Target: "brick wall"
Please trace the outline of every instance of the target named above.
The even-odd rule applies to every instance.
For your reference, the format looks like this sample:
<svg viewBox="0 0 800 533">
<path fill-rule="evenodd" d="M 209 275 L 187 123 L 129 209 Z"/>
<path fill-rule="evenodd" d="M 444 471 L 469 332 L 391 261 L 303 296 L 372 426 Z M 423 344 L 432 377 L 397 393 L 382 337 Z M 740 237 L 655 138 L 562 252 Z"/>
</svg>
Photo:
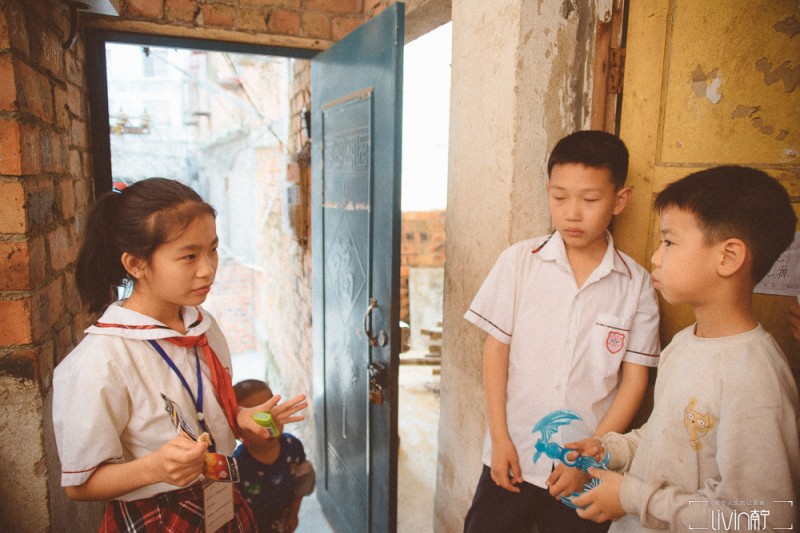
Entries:
<svg viewBox="0 0 800 533">
<path fill-rule="evenodd" d="M 392 2 L 384 0 L 123 0 L 119 2 L 120 14 L 119 19 L 97 18 L 90 25 L 97 27 L 109 27 L 125 25 L 150 33 L 160 33 L 159 29 L 153 26 L 170 26 L 172 35 L 182 28 L 219 30 L 218 39 L 225 34 L 237 41 L 276 42 L 276 38 L 287 37 L 284 45 L 311 48 L 322 48 L 325 41 L 337 41 L 368 19 L 376 15 Z"/>
<path fill-rule="evenodd" d="M 39 381 L 46 391 L 57 354 L 69 350 L 82 326 L 74 284 L 73 270 L 79 237 L 91 195 L 91 183 L 86 171 L 88 159 L 87 112 L 82 96 L 85 92 L 79 64 L 83 59 L 82 46 L 64 52 L 61 46 L 60 28 L 49 11 L 38 5 L 7 0 L 4 6 L 5 32 L 0 33 L 0 77 L 3 87 L 0 91 L 0 255 L 4 260 L 0 264 L 0 374 Z"/>
<path fill-rule="evenodd" d="M 445 211 L 424 211 L 422 212 L 403 212 L 401 230 L 400 315 L 400 320 L 410 324 L 409 299 L 409 279 L 410 269 L 414 267 L 444 267 L 445 259 Z"/>
<path fill-rule="evenodd" d="M 230 258 L 224 258 L 220 260 L 212 292 L 206 302 L 206 307 L 211 309 L 213 304 L 214 316 L 224 333 L 232 354 L 247 352 L 256 349 L 256 340 L 253 322 L 253 309 L 255 297 L 256 274 L 253 270 Z"/>
<path fill-rule="evenodd" d="M 0 453 L 4 458 L 4 483 L 0 485 L 0 530 L 90 530 L 96 527 L 97 516 L 91 505 L 68 503 L 58 485 L 59 467 L 53 442 L 49 402 L 53 366 L 75 346 L 90 318 L 81 314 L 74 282 L 74 260 L 93 195 L 88 123 L 90 108 L 86 90 L 86 61 L 82 33 L 73 47 L 65 51 L 61 45 L 69 33 L 69 14 L 57 0 L 0 0 Z M 322 50 L 392 2 L 382 0 L 120 0 L 120 17 L 81 16 L 81 27 L 206 39 Z M 283 365 L 280 374 L 292 392 L 311 392 L 310 259 L 307 243 L 284 231 L 277 232 L 278 223 L 273 221 L 276 238 L 275 269 L 255 284 L 266 289 L 260 300 L 271 314 L 270 332 Z M 303 182 L 307 194 L 308 166 L 301 154 L 306 140 L 300 126 L 295 127 L 294 153 L 297 157 L 288 170 Z M 308 103 L 308 67 L 298 60 L 295 70 L 299 77 L 295 109 L 297 116 Z"/>
<path fill-rule="evenodd" d="M 0 164 L 0 398 L 0 455 L 10 459 L 3 473 L 7 481 L 0 485 L 0 530 L 12 530 L 23 518 L 28 529 L 43 531 L 49 526 L 46 457 L 55 453 L 49 440 L 50 418 L 45 399 L 49 391 L 54 366 L 75 344 L 88 320 L 80 312 L 74 281 L 74 264 L 83 224 L 91 199 L 92 186 L 89 169 L 86 93 L 83 74 L 84 50 L 80 43 L 66 51 L 61 47 L 67 31 L 62 11 L 43 1 L 0 0 Z"/>
</svg>

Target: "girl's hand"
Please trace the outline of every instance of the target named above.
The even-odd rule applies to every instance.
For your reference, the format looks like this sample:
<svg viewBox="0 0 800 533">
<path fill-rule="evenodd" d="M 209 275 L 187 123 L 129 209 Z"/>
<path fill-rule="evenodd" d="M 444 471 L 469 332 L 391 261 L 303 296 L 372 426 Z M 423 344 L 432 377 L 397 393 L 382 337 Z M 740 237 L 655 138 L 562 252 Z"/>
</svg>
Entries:
<svg viewBox="0 0 800 533">
<path fill-rule="evenodd" d="M 175 438 L 161 446 L 157 451 L 146 458 L 152 462 L 152 467 L 158 478 L 158 481 L 182 487 L 186 486 L 195 481 L 202 472 L 208 445 L 204 442 L 195 442 L 184 436 L 178 434 Z"/>
<path fill-rule="evenodd" d="M 270 435 L 267 429 L 253 421 L 252 414 L 259 412 L 267 412 L 271 414 L 281 434 L 285 424 L 304 420 L 304 415 L 295 414 L 309 406 L 305 395 L 301 394 L 280 404 L 281 395 L 275 395 L 265 403 L 253 408 L 241 408 L 237 415 L 237 424 L 244 440 L 250 442 L 264 441 L 269 439 Z"/>
</svg>

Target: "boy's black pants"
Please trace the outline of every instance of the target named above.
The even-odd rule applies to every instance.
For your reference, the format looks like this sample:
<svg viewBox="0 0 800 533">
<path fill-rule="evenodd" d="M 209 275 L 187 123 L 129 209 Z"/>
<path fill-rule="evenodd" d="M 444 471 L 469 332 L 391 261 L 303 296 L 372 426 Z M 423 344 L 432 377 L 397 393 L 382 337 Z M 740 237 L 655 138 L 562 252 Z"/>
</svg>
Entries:
<svg viewBox="0 0 800 533">
<path fill-rule="evenodd" d="M 491 478 L 490 468 L 485 465 L 471 506 L 466 516 L 464 529 L 464 533 L 532 533 L 535 524 L 541 533 L 605 533 L 610 526 L 610 522 L 599 524 L 580 518 L 573 509 L 554 499 L 546 490 L 526 482 L 517 485 L 520 489 L 520 493 L 511 493 L 497 486 Z"/>
</svg>

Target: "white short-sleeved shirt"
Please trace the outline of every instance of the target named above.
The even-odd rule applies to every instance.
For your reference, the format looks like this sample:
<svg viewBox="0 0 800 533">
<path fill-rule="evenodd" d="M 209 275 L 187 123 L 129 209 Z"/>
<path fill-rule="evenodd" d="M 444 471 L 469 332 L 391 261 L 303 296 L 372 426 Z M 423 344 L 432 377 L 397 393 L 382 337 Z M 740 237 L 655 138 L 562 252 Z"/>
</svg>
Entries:
<svg viewBox="0 0 800 533">
<path fill-rule="evenodd" d="M 548 413 L 558 409 L 569 409 L 581 415 L 585 431 L 592 433 L 606 414 L 617 392 L 620 366 L 623 361 L 648 366 L 657 366 L 660 349 L 658 304 L 649 274 L 644 268 L 614 247 L 611 235 L 607 234 L 608 248 L 602 261 L 581 287 L 577 287 L 562 238 L 557 231 L 551 235 L 519 242 L 502 253 L 465 314 L 465 318 L 502 342 L 510 345 L 506 406 L 507 426 L 518 455 L 524 480 L 543 488 L 554 463 L 543 454 L 534 464 L 534 444 L 541 435 L 531 433 L 535 424 Z M 486 465 L 491 465 L 491 441 L 487 432 L 482 459 Z M 551 441 L 560 442 L 558 433 Z"/>
<path fill-rule="evenodd" d="M 62 468 L 62 486 L 73 486 L 85 483 L 98 466 L 107 462 L 126 462 L 151 454 L 178 434 L 166 409 L 162 393 L 176 403 L 185 417 L 194 423 L 197 409 L 181 381 L 147 340 L 182 336 L 154 319 L 123 307 L 117 302 L 108 307 L 98 323 L 132 326 L 157 326 L 152 329 L 130 329 L 123 327 L 88 327 L 85 338 L 55 369 L 53 383 L 54 390 L 53 415 L 56 440 Z M 203 415 L 219 453 L 231 455 L 235 447 L 235 439 L 222 408 L 216 399 L 209 369 L 199 349 L 203 389 Z M 187 307 L 182 311 L 187 337 L 206 333 L 210 345 L 225 368 L 230 372 L 231 360 L 227 344 L 217 324 L 207 312 L 193 307 Z M 197 382 L 195 349 L 183 348 L 162 340 L 159 345 L 173 361 L 197 397 Z M 162 483 L 141 488 L 116 498 L 127 501 L 148 497 L 179 488 L 169 484 Z M 194 431 L 203 432 L 198 423 Z"/>
</svg>

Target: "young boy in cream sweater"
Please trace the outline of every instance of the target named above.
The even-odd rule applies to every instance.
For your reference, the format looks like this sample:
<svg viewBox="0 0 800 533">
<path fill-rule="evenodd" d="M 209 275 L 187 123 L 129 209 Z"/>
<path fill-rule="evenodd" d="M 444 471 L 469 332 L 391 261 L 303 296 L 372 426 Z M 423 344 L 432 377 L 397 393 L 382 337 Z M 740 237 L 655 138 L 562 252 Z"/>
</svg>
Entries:
<svg viewBox="0 0 800 533">
<path fill-rule="evenodd" d="M 667 186 L 655 199 L 655 211 L 661 214 L 661 245 L 652 257 L 654 286 L 669 303 L 690 305 L 697 321 L 677 334 L 661 354 L 653 412 L 644 427 L 626 434 L 614 433 L 565 445 L 597 458 L 610 451 L 610 471 L 590 470 L 602 483 L 574 501 L 581 517 L 595 521 L 615 520 L 611 532 L 702 529 L 728 531 L 788 529 L 800 526 L 796 518 L 800 460 L 798 445 L 798 392 L 786 359 L 779 346 L 755 319 L 752 307 L 753 288 L 792 241 L 797 221 L 787 193 L 778 182 L 759 170 L 727 165 L 697 172 Z"/>
</svg>

